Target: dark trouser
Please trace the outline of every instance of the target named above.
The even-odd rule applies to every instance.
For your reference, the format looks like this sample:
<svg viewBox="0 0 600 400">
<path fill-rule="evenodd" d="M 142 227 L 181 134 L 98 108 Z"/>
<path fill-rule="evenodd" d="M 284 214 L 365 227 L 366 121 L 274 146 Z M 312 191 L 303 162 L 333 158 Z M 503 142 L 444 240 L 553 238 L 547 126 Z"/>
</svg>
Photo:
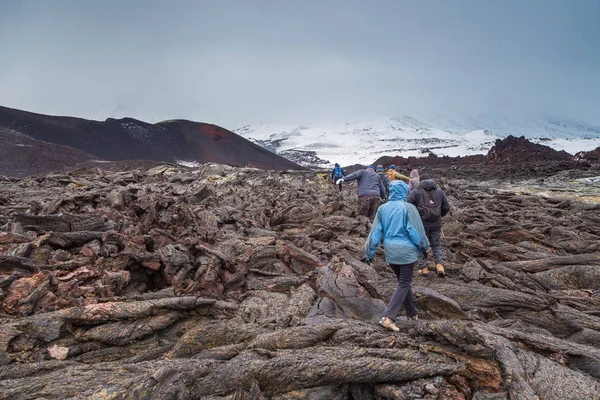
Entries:
<svg viewBox="0 0 600 400">
<path fill-rule="evenodd" d="M 358 215 L 360 215 L 368 217 L 370 221 L 374 220 L 377 210 L 380 204 L 380 198 L 377 196 L 363 196 L 358 199 L 359 206 Z"/>
<path fill-rule="evenodd" d="M 441 237 L 441 227 L 439 228 L 425 228 L 426 235 L 430 243 L 430 246 L 432 250 L 434 260 L 436 264 L 439 263 L 446 266 L 446 258 L 442 248 Z M 427 266 L 427 260 L 424 254 L 420 252 L 419 257 L 419 269 L 423 268 Z"/>
<path fill-rule="evenodd" d="M 338 185 L 340 193 L 342 192 L 342 183 L 339 183 Z"/>
<path fill-rule="evenodd" d="M 402 307 L 404 307 L 409 318 L 413 317 L 418 314 L 418 310 L 416 307 L 411 288 L 413 273 L 414 263 L 409 264 L 404 264 L 400 265 L 396 264 L 390 264 L 390 265 L 398 279 L 398 285 L 384 313 L 385 316 L 395 321 L 396 318 Z"/>
</svg>

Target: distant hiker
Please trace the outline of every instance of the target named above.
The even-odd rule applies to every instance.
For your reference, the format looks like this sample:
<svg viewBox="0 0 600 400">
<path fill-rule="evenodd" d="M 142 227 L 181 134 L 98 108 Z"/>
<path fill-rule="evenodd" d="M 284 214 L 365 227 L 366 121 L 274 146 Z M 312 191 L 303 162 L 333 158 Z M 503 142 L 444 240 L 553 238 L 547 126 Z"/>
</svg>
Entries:
<svg viewBox="0 0 600 400">
<path fill-rule="evenodd" d="M 386 174 L 387 174 L 388 178 L 391 182 L 398 180 L 402 180 L 404 182 L 408 184 L 410 179 L 410 178 L 396 171 L 396 166 L 393 164 L 391 164 Z"/>
<path fill-rule="evenodd" d="M 376 173 L 380 176 L 384 185 L 386 192 L 386 200 L 388 196 L 389 198 L 389 187 L 390 181 L 386 173 L 385 173 L 383 165 L 379 164 L 381 165 L 377 165 L 376 169 Z"/>
<path fill-rule="evenodd" d="M 403 306 L 409 319 L 417 319 L 418 311 L 416 307 L 411 288 L 414 266 L 420 254 L 427 251 L 429 245 L 421 219 L 415 206 L 406 202 L 406 198 L 409 188 L 407 184 L 401 181 L 393 181 L 389 185 L 390 192 L 389 201 L 378 208 L 372 228 L 365 244 L 365 257 L 368 264 L 372 260 L 379 244 L 383 240 L 386 261 L 394 272 L 398 280 L 398 285 L 379 323 L 383 327 L 395 331 L 399 330 L 394 321 Z"/>
<path fill-rule="evenodd" d="M 336 184 L 337 181 L 344 178 L 346 174 L 343 168 L 341 168 L 339 164 L 335 162 L 335 165 L 331 172 L 331 178 L 333 183 Z M 342 186 L 341 182 L 339 184 L 338 183 L 340 194 L 342 190 Z"/>
<path fill-rule="evenodd" d="M 419 173 L 417 169 L 413 169 L 410 173 L 409 188 L 409 192 L 417 188 L 420 183 Z"/>
<path fill-rule="evenodd" d="M 379 175 L 374 171 L 373 166 L 370 166 L 366 169 L 357 171 L 335 182 L 339 185 L 345 181 L 349 181 L 358 180 L 358 190 L 357 188 L 359 210 L 358 211 L 358 215 L 367 216 L 372 222 L 382 199 L 386 198 L 386 193 L 384 185 Z"/>
<path fill-rule="evenodd" d="M 445 276 L 446 258 L 442 248 L 441 237 L 442 219 L 450 210 L 450 205 L 444 192 L 428 174 L 421 175 L 422 180 L 416 189 L 412 190 L 408 196 L 407 201 L 417 207 L 423 223 L 427 237 L 431 245 L 432 250 L 438 276 Z M 420 254 L 419 261 L 419 274 L 427 276 L 429 269 L 427 262 L 427 254 Z"/>
</svg>

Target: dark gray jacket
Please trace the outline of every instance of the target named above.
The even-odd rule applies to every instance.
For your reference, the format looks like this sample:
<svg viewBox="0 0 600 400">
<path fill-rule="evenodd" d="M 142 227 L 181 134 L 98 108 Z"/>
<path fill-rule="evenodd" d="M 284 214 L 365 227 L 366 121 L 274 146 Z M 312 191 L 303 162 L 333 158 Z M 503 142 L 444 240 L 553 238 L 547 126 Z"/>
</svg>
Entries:
<svg viewBox="0 0 600 400">
<path fill-rule="evenodd" d="M 383 183 L 379 175 L 373 169 L 364 169 L 345 176 L 344 181 L 349 181 L 358 180 L 358 197 L 369 196 L 377 196 L 383 199 L 386 197 L 386 191 Z"/>
<path fill-rule="evenodd" d="M 377 172 L 377 173 L 381 178 L 382 182 L 383 182 L 387 197 L 389 194 L 389 189 L 390 181 L 386 173 L 384 172 Z"/>
<path fill-rule="evenodd" d="M 421 191 L 425 190 L 429 191 L 434 190 L 436 195 L 441 202 L 441 216 L 445 216 L 450 210 L 450 206 L 446 196 L 443 190 L 439 188 L 434 180 L 430 179 L 421 182 L 417 188 L 410 191 L 407 198 L 407 202 L 412 204 L 418 209 L 421 196 Z M 423 221 L 424 229 L 430 229 L 441 228 L 442 224 L 442 217 L 435 221 Z"/>
</svg>

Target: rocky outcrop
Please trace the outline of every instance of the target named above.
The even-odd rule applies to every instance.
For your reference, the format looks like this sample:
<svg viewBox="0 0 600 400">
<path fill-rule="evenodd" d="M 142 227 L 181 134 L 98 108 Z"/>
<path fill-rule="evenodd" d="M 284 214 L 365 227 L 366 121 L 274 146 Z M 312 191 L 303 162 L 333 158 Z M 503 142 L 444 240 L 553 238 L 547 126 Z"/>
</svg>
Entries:
<svg viewBox="0 0 600 400">
<path fill-rule="evenodd" d="M 382 164 L 386 168 L 391 164 L 398 166 L 398 170 L 408 176 L 411 170 L 415 168 L 422 172 L 427 172 L 434 176 L 443 176 L 481 180 L 488 180 L 493 178 L 502 179 L 544 178 L 553 176 L 562 172 L 571 171 L 579 176 L 589 171 L 591 167 L 598 171 L 598 162 L 594 157 L 594 153 L 579 153 L 574 157 L 564 151 L 557 151 L 547 146 L 534 143 L 522 137 L 509 136 L 503 140 L 498 139 L 486 155 L 476 155 L 460 157 L 455 157 L 430 155 L 426 157 L 382 157 L 372 163 L 373 165 Z M 345 168 L 349 171 L 355 171 L 366 166 L 355 165 Z M 585 176 L 592 176 L 588 172 Z"/>
<path fill-rule="evenodd" d="M 526 161 L 530 163 L 553 160 L 554 161 L 571 161 L 571 155 L 564 151 L 557 151 L 548 146 L 534 143 L 524 138 L 524 136 L 518 137 L 510 135 L 502 140 L 498 139 L 487 154 L 487 158 L 495 162 L 512 163 Z"/>
<path fill-rule="evenodd" d="M 574 159 L 577 161 L 587 161 L 594 162 L 598 163 L 600 160 L 600 147 L 588 152 L 579 152 L 575 154 Z"/>
<path fill-rule="evenodd" d="M 566 179 L 511 182 L 440 179 L 453 208 L 444 225 L 445 247 L 452 261 L 446 278 L 416 276 L 413 289 L 421 312 L 419 321 L 398 317 L 398 334 L 380 328 L 375 322 L 395 288 L 395 277 L 379 250 L 371 266 L 362 262 L 362 247 L 369 230 L 368 223 L 355 218 L 355 187 L 346 184 L 341 197 L 328 180 L 309 172 L 282 173 L 209 164 L 192 173 L 168 167 L 143 170 L 112 171 L 95 169 L 23 179 L 0 179 L 0 392 L 7 399 L 133 398 L 138 399 L 288 399 L 309 398 L 400 399 L 404 398 L 443 399 L 572 399 L 595 399 L 600 391 L 600 238 L 598 204 L 592 196 L 576 198 L 578 184 Z"/>
</svg>

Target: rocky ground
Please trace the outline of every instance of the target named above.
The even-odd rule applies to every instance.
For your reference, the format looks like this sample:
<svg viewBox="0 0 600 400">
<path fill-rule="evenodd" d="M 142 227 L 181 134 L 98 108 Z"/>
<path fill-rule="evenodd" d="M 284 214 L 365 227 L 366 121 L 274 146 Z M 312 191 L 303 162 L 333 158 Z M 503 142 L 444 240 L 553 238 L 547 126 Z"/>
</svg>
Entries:
<svg viewBox="0 0 600 400">
<path fill-rule="evenodd" d="M 479 169 L 476 182 L 460 169 L 433 170 L 449 197 L 453 212 L 445 219 L 444 234 L 452 263 L 447 277 L 415 277 L 414 287 L 421 318 L 413 322 L 399 317 L 399 334 L 385 330 L 375 324 L 395 287 L 395 276 L 385 263 L 381 249 L 371 266 L 360 261 L 369 223 L 355 218 L 355 186 L 347 185 L 341 198 L 324 176 L 313 172 L 271 172 L 206 164 L 198 171 L 181 171 L 168 166 L 145 170 L 112 171 L 93 169 L 23 179 L 0 178 L 0 398 L 11 399 L 600 399 L 600 186 L 592 178 L 600 175 L 597 163 L 574 169 L 559 163 L 539 171 L 529 167 L 509 176 L 489 168 L 489 181 Z"/>
</svg>

